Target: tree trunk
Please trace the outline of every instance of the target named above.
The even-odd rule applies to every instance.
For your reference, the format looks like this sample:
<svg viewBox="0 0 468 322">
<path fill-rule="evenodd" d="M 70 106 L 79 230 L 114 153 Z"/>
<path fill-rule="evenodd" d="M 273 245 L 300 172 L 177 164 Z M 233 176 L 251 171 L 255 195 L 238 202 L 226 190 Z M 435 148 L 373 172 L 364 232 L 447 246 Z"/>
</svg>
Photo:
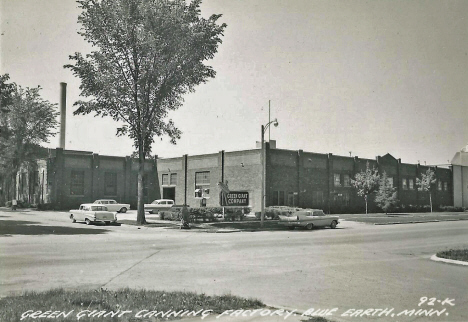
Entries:
<svg viewBox="0 0 468 322">
<path fill-rule="evenodd" d="M 432 202 L 431 191 L 429 195 L 430 195 L 430 204 L 431 214 L 433 211 L 432 206 Z"/>
<path fill-rule="evenodd" d="M 138 175 L 138 191 L 137 214 L 137 223 L 142 225 L 147 223 L 146 222 L 144 208 L 144 188 L 143 184 L 144 172 L 145 157 L 144 155 L 142 146 L 143 142 L 140 143 L 139 152 L 139 157 L 138 162 L 139 160 Z"/>
<path fill-rule="evenodd" d="M 366 195 L 363 197 L 365 198 L 366 210 L 366 216 L 368 213 L 368 196 Z"/>
</svg>

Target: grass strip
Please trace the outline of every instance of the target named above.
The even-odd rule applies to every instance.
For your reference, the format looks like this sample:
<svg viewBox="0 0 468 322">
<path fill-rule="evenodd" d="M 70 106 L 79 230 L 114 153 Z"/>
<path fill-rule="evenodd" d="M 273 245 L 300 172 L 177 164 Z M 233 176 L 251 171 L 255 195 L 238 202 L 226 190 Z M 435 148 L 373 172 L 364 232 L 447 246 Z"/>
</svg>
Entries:
<svg viewBox="0 0 468 322">
<path fill-rule="evenodd" d="M 74 290 L 54 289 L 43 292 L 27 292 L 19 296 L 11 296 L 0 299 L 0 321 L 64 321 L 117 321 L 121 322 L 140 321 L 161 321 L 174 320 L 191 316 L 202 317 L 203 312 L 208 315 L 208 310 L 212 310 L 211 314 L 218 314 L 228 310 L 262 308 L 266 306 L 257 299 L 248 299 L 230 295 L 212 296 L 190 292 L 172 292 L 126 289 L 114 291 L 106 290 Z M 191 311 L 199 313 L 196 315 L 188 315 Z M 32 314 L 39 311 L 43 312 L 36 314 L 33 318 Z M 51 314 L 55 315 L 51 319 Z M 121 314 L 125 311 L 129 312 Z"/>
<path fill-rule="evenodd" d="M 437 253 L 437 255 L 438 257 L 443 258 L 454 260 L 464 261 L 468 262 L 468 249 L 462 249 L 454 250 L 456 249 L 451 249 L 449 250 L 444 251 Z"/>
</svg>

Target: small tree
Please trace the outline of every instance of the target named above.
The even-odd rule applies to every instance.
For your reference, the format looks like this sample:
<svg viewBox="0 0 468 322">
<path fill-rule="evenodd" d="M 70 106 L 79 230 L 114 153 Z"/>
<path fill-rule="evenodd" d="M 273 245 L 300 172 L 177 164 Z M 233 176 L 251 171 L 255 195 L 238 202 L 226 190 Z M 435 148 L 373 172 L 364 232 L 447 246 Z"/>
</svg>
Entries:
<svg viewBox="0 0 468 322">
<path fill-rule="evenodd" d="M 418 187 L 418 191 L 422 191 L 429 192 L 430 206 L 431 212 L 433 211 L 432 202 L 432 198 L 431 194 L 432 188 L 436 181 L 435 176 L 435 174 L 433 170 L 429 168 L 426 172 L 426 173 L 421 174 L 421 179 L 417 178 L 416 179 L 416 184 Z"/>
<path fill-rule="evenodd" d="M 386 213 L 394 207 L 398 202 L 396 189 L 391 185 L 386 172 L 384 172 L 380 178 L 378 191 L 377 191 L 375 200 L 378 206 Z"/>
<path fill-rule="evenodd" d="M 368 161 L 366 165 L 366 170 L 356 174 L 354 179 L 351 179 L 351 185 L 357 190 L 357 194 L 364 197 L 366 206 L 366 215 L 368 212 L 368 196 L 377 190 L 378 188 L 380 178 L 377 169 L 373 168 L 371 169 Z"/>
<path fill-rule="evenodd" d="M 194 91 L 195 86 L 215 77 L 214 68 L 204 64 L 215 56 L 226 25 L 217 23 L 221 15 L 212 15 L 206 19 L 201 16 L 200 10 L 201 0 L 186 1 L 182 0 L 79 0 L 79 7 L 83 10 L 78 19 L 82 26 L 80 33 L 93 47 L 93 51 L 84 57 L 80 52 L 69 57 L 75 64 L 66 65 L 81 81 L 81 96 L 89 99 L 85 101 L 79 101 L 74 104 L 77 108 L 74 114 L 93 114 L 111 117 L 121 125 L 117 130 L 117 135 L 128 135 L 133 141 L 139 163 L 138 174 L 138 203 L 137 222 L 142 225 L 146 222 L 144 213 L 143 184 L 145 158 L 150 156 L 155 136 L 167 135 L 174 145 L 181 134 L 167 113 L 178 108 L 182 105 L 184 95 Z"/>
</svg>

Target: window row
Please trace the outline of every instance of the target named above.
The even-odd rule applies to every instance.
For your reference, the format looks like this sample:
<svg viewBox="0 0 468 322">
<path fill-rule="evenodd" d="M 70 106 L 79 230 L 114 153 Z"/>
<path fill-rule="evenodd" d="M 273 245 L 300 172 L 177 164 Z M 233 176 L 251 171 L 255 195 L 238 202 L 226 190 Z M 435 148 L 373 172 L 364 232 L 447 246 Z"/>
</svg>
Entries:
<svg viewBox="0 0 468 322">
<path fill-rule="evenodd" d="M 71 172 L 70 183 L 70 195 L 77 196 L 85 196 L 85 172 L 83 171 L 76 170 Z M 117 196 L 117 186 L 118 188 L 117 174 L 116 172 L 104 172 L 104 196 Z"/>
<path fill-rule="evenodd" d="M 350 179 L 351 179 L 350 175 L 348 174 L 346 174 L 334 173 L 334 186 L 337 187 L 350 187 L 351 185 Z"/>
<path fill-rule="evenodd" d="M 164 186 L 173 185 L 177 185 L 177 173 L 172 173 L 170 174 L 162 174 L 162 185 Z"/>
<path fill-rule="evenodd" d="M 297 199 L 298 193 L 296 192 L 274 191 L 273 191 L 272 196 L 271 202 L 271 206 L 289 206 L 294 207 L 298 206 L 298 197 Z"/>
</svg>

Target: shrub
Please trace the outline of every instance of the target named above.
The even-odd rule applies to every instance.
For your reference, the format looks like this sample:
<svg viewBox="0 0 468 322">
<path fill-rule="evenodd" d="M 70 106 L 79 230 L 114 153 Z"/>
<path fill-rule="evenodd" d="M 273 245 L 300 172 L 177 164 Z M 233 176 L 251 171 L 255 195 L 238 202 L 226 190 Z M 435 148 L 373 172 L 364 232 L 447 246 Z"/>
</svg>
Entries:
<svg viewBox="0 0 468 322">
<path fill-rule="evenodd" d="M 449 212 L 464 212 L 467 210 L 463 207 L 447 206 L 441 206 L 439 207 L 440 211 Z"/>
<path fill-rule="evenodd" d="M 37 205 L 37 209 L 42 211 L 49 210 L 53 210 L 53 204 L 49 203 L 45 203 L 43 204 L 39 204 Z"/>
</svg>

